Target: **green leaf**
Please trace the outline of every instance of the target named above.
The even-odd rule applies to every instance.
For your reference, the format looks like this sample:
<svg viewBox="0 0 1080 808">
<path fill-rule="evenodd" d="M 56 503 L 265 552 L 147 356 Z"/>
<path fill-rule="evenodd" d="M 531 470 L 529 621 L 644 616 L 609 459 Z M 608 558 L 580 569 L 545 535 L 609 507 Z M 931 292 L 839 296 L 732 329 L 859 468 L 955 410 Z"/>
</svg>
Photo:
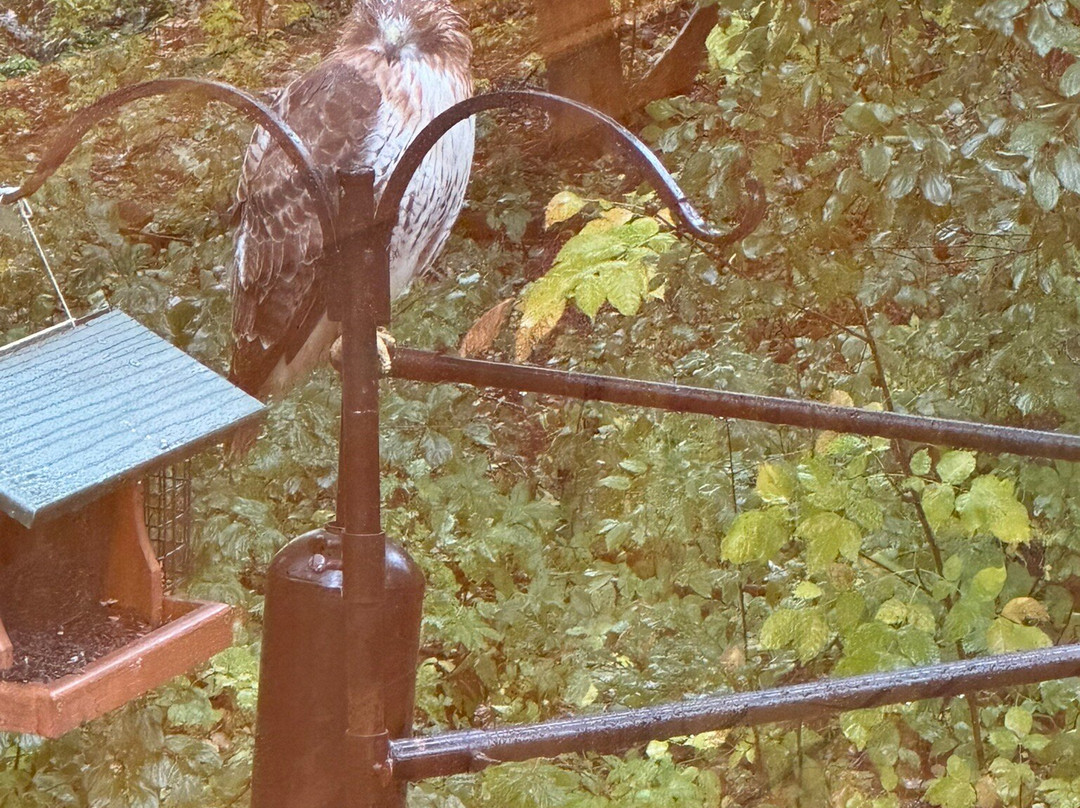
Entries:
<svg viewBox="0 0 1080 808">
<path fill-rule="evenodd" d="M 419 445 L 424 453 L 425 459 L 432 468 L 438 468 L 447 462 L 453 457 L 454 451 L 451 442 L 442 434 L 432 431 L 426 431 Z"/>
<path fill-rule="evenodd" d="M 843 120 L 852 131 L 863 134 L 879 134 L 884 132 L 889 124 L 895 119 L 895 114 L 891 107 L 880 103 L 855 102 L 843 114 Z"/>
<path fill-rule="evenodd" d="M 786 503 L 792 500 L 797 484 L 796 474 L 787 465 L 776 463 L 764 463 L 759 468 L 755 489 L 761 499 L 768 504 Z"/>
<path fill-rule="evenodd" d="M 845 509 L 845 514 L 866 531 L 878 531 L 884 526 L 884 514 L 882 506 L 879 502 L 868 497 L 849 502 Z"/>
<path fill-rule="evenodd" d="M 578 308 L 591 319 L 595 319 L 600 308 L 607 300 L 607 292 L 601 279 L 594 274 L 581 279 L 573 289 L 573 299 Z"/>
<path fill-rule="evenodd" d="M 1008 757 L 1012 757 L 1019 744 L 1015 734 L 1005 729 L 993 729 L 989 734 L 989 740 L 1000 753 Z"/>
<path fill-rule="evenodd" d="M 611 475 L 603 478 L 599 481 L 599 485 L 615 490 L 624 491 L 628 490 L 631 486 L 631 479 L 624 475 Z"/>
<path fill-rule="evenodd" d="M 942 481 L 951 485 L 957 486 L 964 482 L 976 469 L 976 457 L 973 452 L 965 451 L 948 451 L 942 455 L 937 464 L 937 472 Z"/>
<path fill-rule="evenodd" d="M 167 709 L 167 720 L 171 725 L 208 729 L 213 726 L 221 719 L 222 711 L 214 708 L 203 691 L 192 690 L 187 693 L 188 698 L 181 702 L 170 704 Z"/>
<path fill-rule="evenodd" d="M 857 751 L 862 751 L 866 748 L 875 728 L 887 720 L 882 708 L 867 708 L 840 713 L 840 725 L 845 737 L 856 746 Z"/>
<path fill-rule="evenodd" d="M 570 191 L 563 191 L 556 194 L 549 202 L 545 210 L 545 227 L 549 228 L 574 216 L 587 204 L 587 200 Z"/>
<path fill-rule="evenodd" d="M 783 510 L 778 508 L 770 508 L 762 510 L 744 512 L 737 517 L 721 544 L 721 554 L 724 559 L 735 564 L 743 564 L 752 561 L 771 561 L 783 546 L 789 541 L 791 536 L 789 523 Z"/>
<path fill-rule="evenodd" d="M 956 779 L 950 776 L 946 776 L 932 781 L 925 794 L 926 801 L 941 808 L 973 808 L 976 803 L 976 793 L 974 787 L 968 782 Z"/>
<path fill-rule="evenodd" d="M 1069 66 L 1063 73 L 1059 81 L 1059 90 L 1062 95 L 1066 97 L 1072 97 L 1080 93 L 1080 61 Z"/>
<path fill-rule="evenodd" d="M 818 608 L 799 612 L 798 635 L 795 648 L 800 662 L 805 664 L 815 657 L 825 649 L 830 637 L 829 626 Z"/>
<path fill-rule="evenodd" d="M 1023 737 L 1027 735 L 1031 732 L 1033 724 L 1033 715 L 1031 711 L 1018 706 L 1014 706 L 1009 708 L 1006 712 L 1004 720 L 1004 725 L 1019 737 Z"/>
<path fill-rule="evenodd" d="M 861 622 L 866 612 L 866 605 L 864 597 L 856 592 L 847 591 L 838 593 L 834 600 L 830 616 L 832 624 L 838 631 L 843 632 L 849 631 Z"/>
<path fill-rule="evenodd" d="M 624 316 L 631 316 L 637 313 L 648 290 L 648 276 L 638 266 L 626 261 L 612 261 L 598 266 L 595 271 L 604 281 L 608 301 Z"/>
<path fill-rule="evenodd" d="M 1048 647 L 1053 644 L 1051 639 L 1038 627 L 1021 625 L 1002 617 L 997 617 L 987 630 L 986 641 L 988 649 L 995 653 L 1007 653 Z"/>
<path fill-rule="evenodd" d="M 911 157 L 907 159 L 902 159 L 893 166 L 886 184 L 885 195 L 891 199 L 899 199 L 908 195 L 915 187 L 919 172 L 919 161 Z"/>
<path fill-rule="evenodd" d="M 759 641 L 762 647 L 771 650 L 778 650 L 788 647 L 794 640 L 797 630 L 798 612 L 791 609 L 780 608 L 773 611 L 766 619 L 762 625 L 759 636 Z"/>
<path fill-rule="evenodd" d="M 902 624 L 907 620 L 908 609 L 906 604 L 895 598 L 891 598 L 882 604 L 875 615 L 874 619 L 892 626 L 897 626 Z"/>
<path fill-rule="evenodd" d="M 1013 481 L 985 475 L 974 479 L 970 491 L 957 498 L 957 509 L 965 529 L 972 534 L 986 532 L 1007 543 L 1021 543 L 1029 540 L 1031 531 L 1027 510 L 1015 497 Z"/>
<path fill-rule="evenodd" d="M 1057 177 L 1064 188 L 1074 194 L 1080 194 L 1080 155 L 1074 147 L 1069 145 L 1062 145 L 1055 155 L 1054 170 Z M 1078 63 L 1072 67 L 1080 67 L 1080 63 Z"/>
<path fill-rule="evenodd" d="M 1035 200 L 1039 207 L 1046 211 L 1052 210 L 1057 204 L 1060 194 L 1061 187 L 1057 177 L 1052 171 L 1041 165 L 1036 165 L 1032 170 L 1030 178 L 1033 195 Z"/>
<path fill-rule="evenodd" d="M 911 471 L 914 475 L 925 476 L 929 474 L 932 467 L 932 461 L 927 449 L 920 449 L 912 455 L 910 462 Z"/>
<path fill-rule="evenodd" d="M 935 171 L 923 172 L 921 183 L 921 189 L 923 196 L 927 201 L 936 206 L 945 206 L 951 201 L 953 189 L 951 183 L 942 171 Z"/>
<path fill-rule="evenodd" d="M 742 58 L 749 54 L 748 50 L 743 47 L 747 39 L 746 34 L 750 21 L 738 16 L 733 16 L 724 24 L 717 24 L 709 34 L 706 40 L 706 48 L 711 68 L 719 71 L 730 72 L 735 70 Z"/>
<path fill-rule="evenodd" d="M 968 595 L 983 601 L 994 600 L 1000 593 L 1006 580 L 1007 574 L 1006 569 L 1002 567 L 988 567 L 981 570 L 974 575 L 967 590 Z"/>
<path fill-rule="evenodd" d="M 1050 141 L 1054 133 L 1053 128 L 1046 122 L 1040 120 L 1024 121 L 1016 126 L 1011 135 L 1008 145 L 1010 151 L 1017 154 L 1021 154 L 1030 158 L 1034 158 L 1041 148 Z"/>
<path fill-rule="evenodd" d="M 892 148 L 880 142 L 862 148 L 860 155 L 862 170 L 869 179 L 875 182 L 883 180 L 887 175 L 892 164 L 892 158 L 893 152 Z"/>
<path fill-rule="evenodd" d="M 830 636 L 828 625 L 818 608 L 806 608 L 798 610 L 780 608 L 773 612 L 762 625 L 759 640 L 762 647 L 769 650 L 794 649 L 801 663 L 807 663 L 823 650 Z"/>
<path fill-rule="evenodd" d="M 1069 43 L 1068 26 L 1057 19 L 1050 9 L 1047 3 L 1039 3 L 1033 9 L 1027 18 L 1027 39 L 1039 57 L 1045 57 L 1053 50 Z"/>
<path fill-rule="evenodd" d="M 586 671 L 577 671 L 570 678 L 564 697 L 566 702 L 579 708 L 585 707 L 595 702 L 600 694 L 591 676 Z"/>
<path fill-rule="evenodd" d="M 849 560 L 856 560 L 861 546 L 861 534 L 857 525 L 833 512 L 821 512 L 808 518 L 798 526 L 797 533 L 807 544 L 807 567 L 810 572 L 819 572 L 825 570 L 840 554 Z"/>
<path fill-rule="evenodd" d="M 861 674 L 896 666 L 896 661 L 891 651 L 895 637 L 895 630 L 877 620 L 861 624 L 844 636 L 844 656 L 835 670 L 836 675 L 844 676 Z"/>
<path fill-rule="evenodd" d="M 941 484 L 930 484 L 923 491 L 921 497 L 921 505 L 929 523 L 934 530 L 938 530 L 946 524 L 953 515 L 955 502 L 955 493 L 951 485 Z"/>
</svg>

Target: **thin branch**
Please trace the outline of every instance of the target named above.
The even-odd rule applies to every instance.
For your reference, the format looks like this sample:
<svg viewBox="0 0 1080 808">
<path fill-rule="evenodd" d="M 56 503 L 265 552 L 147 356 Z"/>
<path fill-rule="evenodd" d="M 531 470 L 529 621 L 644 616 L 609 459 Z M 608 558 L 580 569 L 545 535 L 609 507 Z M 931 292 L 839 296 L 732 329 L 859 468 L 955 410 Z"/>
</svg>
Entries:
<svg viewBox="0 0 1080 808">
<path fill-rule="evenodd" d="M 871 329 L 865 308 L 860 305 L 865 331 L 865 339 L 871 353 L 877 372 L 879 385 L 885 400 L 885 405 L 890 411 L 894 411 L 892 395 L 878 348 Z M 976 694 L 969 693 L 964 695 L 968 708 L 976 760 L 980 770 L 986 769 L 986 758 L 979 713 L 979 701 Z M 929 522 L 921 503 L 916 497 L 908 498 L 915 510 L 927 545 L 931 552 L 937 574 L 944 578 L 942 555 L 933 529 Z M 900 440 L 893 440 L 892 445 L 894 455 L 904 471 L 908 476 L 913 476 L 909 458 Z M 961 641 L 956 641 L 955 646 L 959 659 L 967 659 L 969 655 L 964 651 Z M 951 611 L 954 602 L 950 593 L 943 600 L 947 610 Z"/>
</svg>

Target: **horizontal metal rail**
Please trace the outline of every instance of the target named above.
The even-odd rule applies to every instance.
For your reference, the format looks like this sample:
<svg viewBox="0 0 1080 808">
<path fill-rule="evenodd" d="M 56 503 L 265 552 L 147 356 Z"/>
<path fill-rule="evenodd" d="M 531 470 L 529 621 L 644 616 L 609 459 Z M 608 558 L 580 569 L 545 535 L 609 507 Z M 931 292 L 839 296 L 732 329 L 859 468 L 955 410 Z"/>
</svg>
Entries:
<svg viewBox="0 0 1080 808">
<path fill-rule="evenodd" d="M 890 412 L 884 412 L 665 383 L 653 382 L 456 357 L 401 347 L 394 349 L 391 374 L 395 377 L 431 383 L 461 383 L 513 391 L 522 391 L 666 410 L 897 439 L 985 451 L 1071 461 L 1080 460 L 1080 436 Z"/>
<path fill-rule="evenodd" d="M 806 720 L 835 712 L 958 695 L 972 691 L 998 689 L 1080 674 L 1080 645 L 1068 645 L 1027 652 L 941 664 L 907 670 L 820 681 L 767 690 L 702 698 L 658 706 L 489 730 L 471 730 L 390 741 L 394 777 L 405 782 L 478 770 L 492 764 L 590 751 L 610 755 L 652 740 L 772 722 Z"/>
</svg>

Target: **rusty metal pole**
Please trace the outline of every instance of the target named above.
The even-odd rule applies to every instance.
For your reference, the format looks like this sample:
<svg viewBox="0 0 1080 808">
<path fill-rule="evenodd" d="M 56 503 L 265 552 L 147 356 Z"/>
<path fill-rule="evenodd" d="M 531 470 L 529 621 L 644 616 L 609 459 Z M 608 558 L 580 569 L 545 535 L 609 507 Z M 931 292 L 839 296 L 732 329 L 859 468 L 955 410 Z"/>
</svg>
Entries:
<svg viewBox="0 0 1080 808">
<path fill-rule="evenodd" d="M 380 504 L 379 415 L 380 366 L 377 349 L 377 317 L 383 308 L 372 288 L 378 288 L 383 262 L 388 259 L 378 247 L 373 226 L 375 213 L 374 172 L 365 169 L 359 173 L 338 175 L 341 192 L 338 226 L 342 236 L 336 285 L 331 287 L 338 300 L 327 301 L 332 317 L 340 310 L 342 327 L 342 399 L 338 491 L 338 518 L 341 528 L 345 625 L 344 649 L 347 687 L 346 774 L 346 805 L 350 808 L 390 808 L 400 802 L 388 765 L 389 743 L 384 700 L 383 650 L 385 610 L 386 538 L 381 529 Z"/>
<path fill-rule="evenodd" d="M 401 548 L 388 540 L 380 530 L 378 427 L 379 362 L 376 347 L 376 326 L 388 317 L 388 282 L 385 237 L 372 230 L 373 189 L 371 173 L 339 177 L 338 247 L 325 253 L 327 316 L 343 325 L 343 393 L 337 521 L 292 540 L 274 559 L 268 572 L 252 792 L 253 808 L 404 808 L 407 784 L 390 778 L 387 740 L 411 735 L 424 584 L 422 572 Z"/>
</svg>

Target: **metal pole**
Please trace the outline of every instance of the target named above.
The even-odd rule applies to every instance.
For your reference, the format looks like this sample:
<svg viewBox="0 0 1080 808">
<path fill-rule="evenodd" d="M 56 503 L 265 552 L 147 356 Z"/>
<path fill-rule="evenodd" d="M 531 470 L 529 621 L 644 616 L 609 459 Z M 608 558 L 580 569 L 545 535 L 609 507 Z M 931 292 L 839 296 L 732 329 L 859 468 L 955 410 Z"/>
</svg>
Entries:
<svg viewBox="0 0 1080 808">
<path fill-rule="evenodd" d="M 342 194 L 338 228 L 341 247 L 336 265 L 338 280 L 330 288 L 342 298 L 331 303 L 331 316 L 340 311 L 342 320 L 342 401 L 338 491 L 338 520 L 342 527 L 343 589 L 345 632 L 343 646 L 347 674 L 346 803 L 351 808 L 388 808 L 399 804 L 387 764 L 389 735 L 386 727 L 382 660 L 385 611 L 385 540 L 380 521 L 379 398 L 380 367 L 376 345 L 376 316 L 371 285 L 380 268 L 380 255 L 373 240 L 374 202 L 374 173 L 368 169 L 358 173 L 338 175 Z"/>
<path fill-rule="evenodd" d="M 399 378 L 435 383 L 455 382 L 506 390 L 530 392 L 691 413 L 908 440 L 998 453 L 1007 452 L 1029 456 L 1074 461 L 1080 460 L 1080 436 L 889 412 L 877 412 L 855 408 L 663 383 L 652 382 L 457 357 L 399 347 L 393 353 L 392 374 Z"/>
<path fill-rule="evenodd" d="M 495 763 L 525 760 L 574 752 L 617 753 L 650 740 L 763 723 L 809 719 L 831 713 L 931 698 L 949 697 L 981 689 L 994 689 L 1080 674 L 1080 646 L 1070 645 L 1002 656 L 948 663 L 908 670 L 821 681 L 768 690 L 703 698 L 652 707 L 493 730 L 473 730 L 397 740 L 390 742 L 395 777 L 407 781 L 474 771 Z"/>
</svg>

